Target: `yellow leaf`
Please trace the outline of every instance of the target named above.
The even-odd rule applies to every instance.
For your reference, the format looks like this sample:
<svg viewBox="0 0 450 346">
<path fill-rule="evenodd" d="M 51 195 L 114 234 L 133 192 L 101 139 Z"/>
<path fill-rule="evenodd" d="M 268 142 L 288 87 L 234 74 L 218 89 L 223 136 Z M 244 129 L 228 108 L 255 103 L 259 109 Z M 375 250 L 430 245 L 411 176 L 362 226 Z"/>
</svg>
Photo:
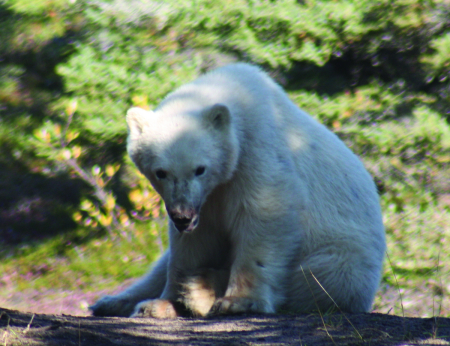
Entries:
<svg viewBox="0 0 450 346">
<path fill-rule="evenodd" d="M 100 213 L 99 209 L 98 209 L 93 206 L 90 210 L 88 210 L 90 216 L 92 217 L 96 217 L 101 214 Z"/>
<path fill-rule="evenodd" d="M 93 205 L 89 200 L 84 200 L 81 204 L 80 208 L 83 210 L 87 210 L 86 211 L 90 209 Z"/>
<path fill-rule="evenodd" d="M 59 124 L 55 124 L 57 125 L 54 125 L 54 131 L 57 136 L 60 136 L 61 132 L 61 126 Z"/>
<path fill-rule="evenodd" d="M 128 226 L 129 222 L 129 219 L 127 215 L 125 214 L 121 214 L 119 220 L 121 224 L 121 225 L 126 226 Z"/>
<path fill-rule="evenodd" d="M 72 149 L 72 154 L 74 158 L 78 158 L 81 154 L 82 151 L 80 147 L 78 146 L 74 146 Z"/>
<path fill-rule="evenodd" d="M 100 187 L 104 187 L 105 185 L 105 184 L 102 178 L 98 177 L 96 179 L 97 186 L 98 184 Z"/>
<path fill-rule="evenodd" d="M 77 110 L 77 102 L 76 100 L 72 100 L 74 101 L 70 102 L 66 108 L 66 114 L 71 115 Z"/>
<path fill-rule="evenodd" d="M 67 132 L 66 137 L 67 142 L 70 142 L 77 138 L 79 136 L 79 132 L 72 131 L 68 131 L 70 132 Z"/>
<path fill-rule="evenodd" d="M 51 138 L 50 134 L 48 133 L 46 129 L 41 129 L 43 130 L 36 130 L 34 133 L 35 137 L 42 141 L 49 143 Z"/>
<path fill-rule="evenodd" d="M 148 97 L 143 95 L 136 95 L 132 97 L 132 99 L 133 105 L 144 109 L 149 110 L 148 99 Z"/>
<path fill-rule="evenodd" d="M 107 165 L 106 168 L 106 174 L 110 177 L 112 177 L 115 173 L 115 168 L 111 165 Z"/>
<path fill-rule="evenodd" d="M 134 190 L 129 193 L 129 197 L 131 201 L 135 203 L 139 203 L 141 201 L 142 197 L 140 190 L 136 189 L 137 190 Z"/>
<path fill-rule="evenodd" d="M 112 210 L 115 206 L 115 198 L 113 196 L 109 195 L 106 200 L 105 208 L 108 210 Z"/>
<path fill-rule="evenodd" d="M 111 224 L 112 220 L 112 216 L 110 215 L 101 215 L 98 219 L 98 220 L 102 226 L 109 226 Z"/>
<path fill-rule="evenodd" d="M 77 212 L 76 211 L 73 215 L 73 219 L 77 222 L 80 222 L 82 218 L 82 217 L 81 213 Z"/>
</svg>

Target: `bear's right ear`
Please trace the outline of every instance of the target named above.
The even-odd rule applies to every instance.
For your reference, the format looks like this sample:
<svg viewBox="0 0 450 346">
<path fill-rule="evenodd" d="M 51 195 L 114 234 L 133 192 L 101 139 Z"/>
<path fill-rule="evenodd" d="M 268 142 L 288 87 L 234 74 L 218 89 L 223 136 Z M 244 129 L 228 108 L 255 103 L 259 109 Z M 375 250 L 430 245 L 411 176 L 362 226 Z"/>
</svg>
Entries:
<svg viewBox="0 0 450 346">
<path fill-rule="evenodd" d="M 231 122 L 231 117 L 230 112 L 227 106 L 218 103 L 213 105 L 213 106 L 206 110 L 203 116 L 203 124 L 207 127 L 213 127 L 214 129 L 221 130 L 228 128 Z"/>
<path fill-rule="evenodd" d="M 135 138 L 139 137 L 142 133 L 145 125 L 148 121 L 148 117 L 153 112 L 147 111 L 141 108 L 137 107 L 133 107 L 127 111 L 126 119 L 128 128 L 128 132 L 131 138 Z"/>
</svg>

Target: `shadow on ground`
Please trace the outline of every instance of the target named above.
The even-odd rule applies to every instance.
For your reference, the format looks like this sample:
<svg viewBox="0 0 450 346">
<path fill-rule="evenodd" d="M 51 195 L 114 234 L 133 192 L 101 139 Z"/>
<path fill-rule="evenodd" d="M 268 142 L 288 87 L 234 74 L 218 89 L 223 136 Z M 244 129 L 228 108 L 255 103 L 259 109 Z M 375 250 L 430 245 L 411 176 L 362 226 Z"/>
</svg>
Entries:
<svg viewBox="0 0 450 346">
<path fill-rule="evenodd" d="M 302 345 L 450 345 L 450 318 L 408 318 L 379 314 L 333 314 L 321 316 L 317 314 L 305 315 L 285 315 L 229 316 L 211 319 L 184 319 L 166 320 L 146 319 L 79 317 L 63 315 L 44 315 L 14 311 L 0 308 L 0 343 L 6 345 L 43 345 L 56 346 L 73 344 L 78 345 L 96 345 L 100 346 L 124 344 L 135 345 L 261 345 L 293 344 Z"/>
</svg>

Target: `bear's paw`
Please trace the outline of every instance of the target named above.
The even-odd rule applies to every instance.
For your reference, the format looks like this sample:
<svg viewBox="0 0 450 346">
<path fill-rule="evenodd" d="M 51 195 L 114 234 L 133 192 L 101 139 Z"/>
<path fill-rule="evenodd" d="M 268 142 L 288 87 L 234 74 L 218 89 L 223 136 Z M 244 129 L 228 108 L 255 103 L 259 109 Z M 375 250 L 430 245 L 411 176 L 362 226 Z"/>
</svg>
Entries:
<svg viewBox="0 0 450 346">
<path fill-rule="evenodd" d="M 153 299 L 151 300 L 147 300 L 142 302 L 137 305 L 131 317 L 135 317 L 142 318 L 150 317 L 162 319 L 172 319 L 178 317 L 178 314 L 173 303 L 171 301 L 163 299 Z"/>
<path fill-rule="evenodd" d="M 104 296 L 94 304 L 88 307 L 93 313 L 94 316 L 99 316 L 104 317 L 108 316 L 125 317 L 129 317 L 133 313 L 136 303 L 129 299 L 117 296 Z"/>
<path fill-rule="evenodd" d="M 224 297 L 216 300 L 209 313 L 207 315 L 211 316 L 229 314 L 258 313 L 273 313 L 274 309 L 264 300 L 247 297 Z"/>
</svg>

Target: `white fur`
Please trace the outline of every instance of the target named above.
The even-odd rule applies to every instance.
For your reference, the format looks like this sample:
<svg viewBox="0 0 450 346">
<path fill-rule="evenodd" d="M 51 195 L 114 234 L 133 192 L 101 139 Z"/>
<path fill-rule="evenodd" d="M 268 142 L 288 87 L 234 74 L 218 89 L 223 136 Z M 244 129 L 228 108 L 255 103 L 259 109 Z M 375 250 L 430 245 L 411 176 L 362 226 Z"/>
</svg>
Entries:
<svg viewBox="0 0 450 346">
<path fill-rule="evenodd" d="M 133 160 L 163 198 L 170 214 L 198 217 L 181 233 L 169 219 L 170 248 L 150 273 L 136 284 L 117 296 L 103 298 L 91 308 L 96 315 L 130 315 L 133 305 L 136 316 L 174 317 L 175 308 L 166 314 L 165 301 L 184 304 L 193 314 L 253 312 L 272 313 L 281 309 L 299 312 L 330 309 L 337 305 L 346 312 L 369 312 L 380 278 L 385 248 L 384 231 L 378 197 L 373 181 L 358 158 L 330 131 L 294 105 L 279 86 L 256 67 L 245 64 L 234 64 L 215 70 L 173 92 L 152 113 L 133 107 L 127 117 L 129 130 L 128 151 Z M 159 169 L 166 175 L 162 180 L 154 176 Z M 205 173 L 196 176 L 198 167 L 205 167 Z M 153 314 L 161 305 L 163 313 Z"/>
</svg>

